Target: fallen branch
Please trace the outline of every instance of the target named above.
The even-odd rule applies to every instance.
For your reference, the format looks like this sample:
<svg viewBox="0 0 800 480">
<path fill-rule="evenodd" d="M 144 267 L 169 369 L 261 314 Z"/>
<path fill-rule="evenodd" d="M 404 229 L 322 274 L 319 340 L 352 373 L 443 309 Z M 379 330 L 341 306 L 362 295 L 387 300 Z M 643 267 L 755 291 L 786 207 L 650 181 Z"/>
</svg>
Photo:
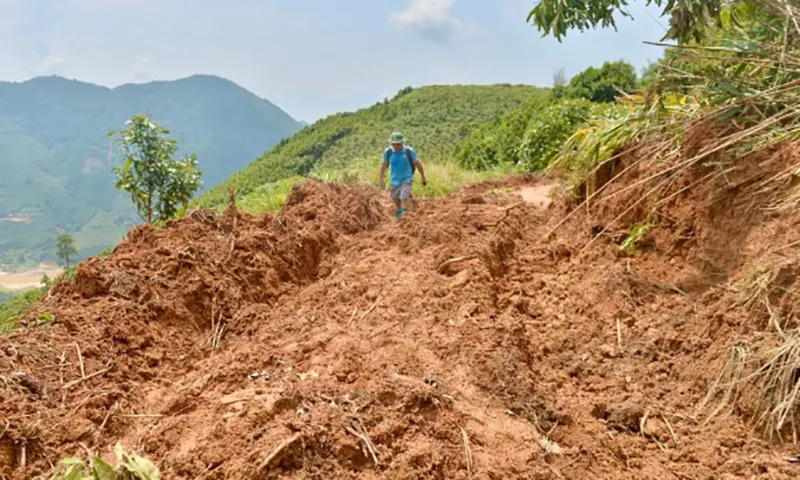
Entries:
<svg viewBox="0 0 800 480">
<path fill-rule="evenodd" d="M 110 395 L 108 392 L 97 394 L 93 392 L 81 401 L 76 404 L 75 406 L 67 416 L 67 417 L 71 417 L 75 415 L 79 410 L 92 400 Z"/>
<path fill-rule="evenodd" d="M 680 443 L 678 438 L 672 426 L 662 412 L 661 416 L 669 431 L 671 435 L 673 440 L 676 445 Z"/>
<path fill-rule="evenodd" d="M 66 366 L 66 351 L 63 351 L 61 357 L 60 356 L 59 371 L 59 375 L 60 383 L 63 387 L 64 381 L 64 366 Z"/>
<path fill-rule="evenodd" d="M 397 321 L 393 323 L 376 332 L 368 337 L 370 340 L 375 338 L 380 335 L 385 333 L 394 328 L 398 326 L 403 322 L 401 321 Z"/>
<path fill-rule="evenodd" d="M 267 457 L 262 463 L 259 469 L 259 471 L 267 469 L 270 465 L 280 454 L 284 450 L 288 447 L 292 445 L 302 438 L 301 434 L 297 433 L 277 446 Z"/>
<path fill-rule="evenodd" d="M 460 427 L 463 445 L 465 454 L 466 464 L 469 479 L 472 478 L 473 472 L 473 458 L 470 446 L 468 435 L 466 431 L 463 427 Z"/>
<path fill-rule="evenodd" d="M 65 377 L 66 354 L 66 350 L 61 353 L 59 368 L 59 382 L 63 389 Z M 62 389 L 61 404 L 61 408 L 65 408 L 66 401 L 67 391 Z"/>
<path fill-rule="evenodd" d="M 359 322 L 360 323 L 376 308 L 379 303 L 382 297 L 378 297 L 377 299 L 369 309 L 360 317 Z"/>
<path fill-rule="evenodd" d="M 437 267 L 437 271 L 441 273 L 444 268 L 450 265 L 464 261 L 472 260 L 478 258 L 478 255 L 470 255 L 466 256 L 452 258 L 443 262 Z"/>
<path fill-rule="evenodd" d="M 212 339 L 212 349 L 214 350 L 218 349 L 222 338 L 227 327 L 227 323 L 219 323 Z"/>
<path fill-rule="evenodd" d="M 81 379 L 86 377 L 84 363 L 81 350 L 79 345 L 76 341 L 75 346 L 76 348 L 79 361 L 81 375 Z"/>
<path fill-rule="evenodd" d="M 216 295 L 212 301 L 212 309 L 211 320 L 212 334 L 208 341 L 213 351 L 218 349 L 228 322 L 224 322 L 222 309 L 220 309 L 215 312 L 216 302 Z"/>
<path fill-rule="evenodd" d="M 358 309 L 357 305 L 354 309 L 348 322 L 348 325 L 351 325 L 356 316 L 358 311 Z"/>
<path fill-rule="evenodd" d="M 488 224 L 485 226 L 491 226 L 495 227 L 498 226 L 506 220 L 509 215 L 510 211 L 516 208 L 525 204 L 526 202 L 522 201 L 524 202 L 519 202 L 512 205 L 504 209 L 504 214 L 502 218 L 500 220 L 493 224 Z"/>
<path fill-rule="evenodd" d="M 370 438 L 358 420 L 353 420 L 351 425 L 346 425 L 345 430 L 349 433 L 360 439 L 364 444 L 364 452 L 365 456 L 371 456 L 376 466 L 379 463 L 376 449 Z"/>
<path fill-rule="evenodd" d="M 95 436 L 99 436 L 102 432 L 111 416 L 113 411 L 119 406 L 118 402 L 114 402 L 116 403 L 110 408 L 109 409 L 97 431 L 96 433 L 95 431 Z"/>
<path fill-rule="evenodd" d="M 75 380 L 69 382 L 63 385 L 61 389 L 67 390 L 77 385 L 86 380 L 88 380 L 97 376 L 102 375 L 110 371 L 114 367 L 113 363 L 106 368 L 98 371 L 91 374 Z"/>
<path fill-rule="evenodd" d="M 125 418 L 163 418 L 168 416 L 169 415 L 161 414 L 123 414 L 118 416 Z"/>
</svg>

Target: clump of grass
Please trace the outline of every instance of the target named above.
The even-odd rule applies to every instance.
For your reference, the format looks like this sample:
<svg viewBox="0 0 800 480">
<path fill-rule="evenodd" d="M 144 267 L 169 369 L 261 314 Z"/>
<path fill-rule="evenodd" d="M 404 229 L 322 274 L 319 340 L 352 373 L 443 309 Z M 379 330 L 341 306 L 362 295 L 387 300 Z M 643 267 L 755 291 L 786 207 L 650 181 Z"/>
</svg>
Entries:
<svg viewBox="0 0 800 480">
<path fill-rule="evenodd" d="M 568 192 L 573 199 L 590 200 L 601 185 L 597 186 L 597 173 L 605 166 L 619 159 L 621 150 L 630 143 L 636 141 L 647 127 L 649 121 L 653 120 L 652 111 L 643 111 L 636 107 L 644 103 L 643 97 L 629 96 L 624 98 L 629 107 L 622 114 L 619 110 L 611 111 L 612 115 L 597 115 L 591 118 L 586 125 L 572 134 L 562 146 L 559 154 L 547 168 L 548 172 L 559 171 L 568 173 Z"/>
<path fill-rule="evenodd" d="M 800 330 L 793 330 L 781 336 L 783 341 L 777 348 L 767 351 L 759 358 L 761 366 L 751 377 L 750 381 L 754 383 L 759 395 L 757 402 L 758 422 L 770 435 L 775 434 L 780 435 L 785 426 L 791 424 L 793 431 L 793 440 L 797 443 L 797 432 L 795 422 L 800 395 Z"/>
<path fill-rule="evenodd" d="M 770 437 L 777 436 L 783 441 L 787 428 L 791 427 L 792 441 L 798 442 L 796 422 L 800 403 L 800 329 L 793 322 L 798 296 L 794 285 L 796 265 L 794 260 L 771 254 L 749 265 L 734 284 L 733 289 L 737 294 L 735 304 L 747 312 L 769 320 L 758 327 L 767 330 L 750 335 L 749 341 L 737 343 L 731 350 L 731 356 L 700 407 L 702 409 L 714 398 L 721 396 L 719 404 L 706 421 L 712 418 L 733 403 L 740 401 L 745 409 L 750 410 L 756 426 Z"/>
<path fill-rule="evenodd" d="M 464 186 L 485 181 L 500 179 L 504 176 L 504 171 L 499 170 L 489 171 L 479 171 L 465 169 L 453 162 L 439 161 L 424 161 L 424 165 L 428 182 L 426 187 L 422 187 L 419 172 L 415 175 L 414 184 L 414 195 L 419 198 L 440 198 L 453 193 Z M 372 159 L 356 159 L 345 167 L 328 165 L 314 171 L 310 176 L 328 182 L 342 183 L 354 185 L 377 186 L 379 181 L 380 163 Z"/>
<path fill-rule="evenodd" d="M 731 349 L 729 358 L 715 382 L 709 390 L 705 398 L 698 407 L 698 412 L 702 412 L 709 403 L 716 397 L 722 394 L 722 397 L 718 403 L 716 409 L 706 418 L 706 423 L 730 405 L 745 374 L 751 354 L 748 343 L 741 343 L 733 346 Z"/>
<path fill-rule="evenodd" d="M 6 334 L 13 330 L 17 325 L 17 321 L 23 316 L 28 313 L 34 304 L 46 296 L 48 288 L 44 287 L 43 288 L 33 289 L 20 294 L 7 301 L 0 304 L 0 334 Z"/>
<path fill-rule="evenodd" d="M 465 186 L 483 182 L 502 179 L 505 174 L 502 170 L 486 171 L 480 171 L 466 170 L 453 163 L 437 163 L 426 164 L 427 179 L 429 183 L 427 187 L 422 187 L 418 179 L 415 182 L 415 195 L 424 198 L 440 198 L 454 193 L 461 188 Z"/>
<path fill-rule="evenodd" d="M 732 286 L 737 295 L 736 303 L 756 315 L 766 317 L 769 321 L 768 325 L 774 328 L 776 332 L 781 333 L 793 316 L 798 302 L 798 293 L 794 284 L 797 268 L 795 259 L 782 259 L 776 256 L 777 260 L 770 260 L 762 259 L 746 268 L 743 272 L 740 279 Z"/>
<path fill-rule="evenodd" d="M 644 221 L 636 224 L 631 228 L 628 235 L 621 244 L 620 249 L 627 253 L 635 253 L 639 243 L 647 234 L 652 227 L 652 224 L 648 221 Z"/>
<path fill-rule="evenodd" d="M 739 304 L 744 306 L 749 310 L 754 310 L 764 305 L 765 300 L 771 289 L 771 286 L 777 274 L 776 270 L 762 265 L 753 265 L 743 272 L 741 279 L 734 287 L 738 294 L 739 298 Z"/>
<path fill-rule="evenodd" d="M 757 427 L 770 438 L 778 436 L 782 441 L 787 427 L 791 427 L 792 440 L 795 444 L 799 441 L 796 423 L 800 401 L 800 328 L 788 331 L 772 332 L 759 336 L 753 343 L 741 342 L 732 347 L 729 359 L 697 411 L 702 411 L 713 399 L 721 396 L 714 411 L 705 419 L 706 423 L 726 409 L 733 406 L 739 400 L 746 401 L 748 410 L 752 408 L 752 417 Z M 755 343 L 762 347 L 754 347 Z"/>
<path fill-rule="evenodd" d="M 256 215 L 263 213 L 278 214 L 283 206 L 294 185 L 303 181 L 303 177 L 296 176 L 290 178 L 282 179 L 278 181 L 262 185 L 241 199 L 237 199 L 237 208 L 244 212 Z"/>
<path fill-rule="evenodd" d="M 123 450 L 122 446 L 118 443 L 115 449 L 117 463 L 113 466 L 97 456 L 93 456 L 87 461 L 74 457 L 67 458 L 60 461 L 51 476 L 51 480 L 159 480 L 160 472 L 155 464 L 143 457 Z"/>
</svg>

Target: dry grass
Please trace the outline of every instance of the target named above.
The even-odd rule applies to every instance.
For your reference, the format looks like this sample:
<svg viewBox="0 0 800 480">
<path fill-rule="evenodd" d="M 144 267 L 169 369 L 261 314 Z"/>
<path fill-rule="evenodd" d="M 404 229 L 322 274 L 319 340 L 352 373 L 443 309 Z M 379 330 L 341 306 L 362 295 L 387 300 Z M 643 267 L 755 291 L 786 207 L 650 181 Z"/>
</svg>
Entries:
<svg viewBox="0 0 800 480">
<path fill-rule="evenodd" d="M 757 421 L 771 437 L 772 433 L 780 436 L 786 425 L 791 425 L 793 442 L 797 443 L 797 432 L 795 422 L 798 403 L 800 399 L 800 376 L 800 330 L 795 329 L 782 336 L 782 343 L 776 348 L 768 351 L 756 358 L 762 366 L 746 380 L 753 383 L 759 393 L 756 410 L 760 414 Z"/>
<path fill-rule="evenodd" d="M 759 335 L 749 342 L 743 342 L 732 347 L 729 359 L 698 409 L 698 414 L 704 410 L 717 398 L 716 408 L 707 415 L 706 424 L 725 410 L 734 407 L 739 403 L 745 411 L 751 411 L 752 419 L 758 428 L 771 439 L 776 436 L 783 442 L 790 440 L 794 443 L 798 443 L 798 434 L 796 424 L 800 402 L 800 328 L 784 332 L 773 332 Z M 786 438 L 790 432 L 791 438 Z"/>
<path fill-rule="evenodd" d="M 742 167 L 742 159 L 757 158 L 756 153 L 800 141 L 800 41 L 800 31 L 792 28 L 799 11 L 780 0 L 764 0 L 764 11 L 773 14 L 750 19 L 758 28 L 743 29 L 734 23 L 719 38 L 704 45 L 671 46 L 674 58 L 662 65 L 662 72 L 652 92 L 622 99 L 637 106 L 624 118 L 599 121 L 575 134 L 567 143 L 551 169 L 570 173 L 573 192 L 583 207 L 588 208 L 627 194 L 632 198 L 627 208 L 593 239 L 593 243 L 634 211 L 655 210 L 668 201 L 700 184 L 724 181 L 730 172 Z M 794 157 L 779 174 L 760 181 L 753 190 L 766 194 L 796 182 L 800 176 L 800 158 Z M 769 207 L 774 210 L 786 211 L 800 207 L 800 185 Z M 606 194 L 627 172 L 637 170 L 644 173 L 641 178 Z M 694 169 L 702 172 L 688 187 L 677 181 Z M 699 145 L 687 144 L 693 133 L 705 132 Z M 615 170 L 610 181 L 604 182 L 609 170 Z"/>
<path fill-rule="evenodd" d="M 714 411 L 710 413 L 706 420 L 707 423 L 724 410 L 732 406 L 735 401 L 738 392 L 738 388 L 741 384 L 746 372 L 749 360 L 751 356 L 749 345 L 745 343 L 733 346 L 728 360 L 714 384 L 710 388 L 707 395 L 698 407 L 698 414 L 702 413 L 705 409 L 716 397 L 721 396 Z"/>
<path fill-rule="evenodd" d="M 715 398 L 718 402 L 716 408 L 707 416 L 706 423 L 726 409 L 738 405 L 741 410 L 749 413 L 757 427 L 770 437 L 777 436 L 784 441 L 790 431 L 792 441 L 797 443 L 796 421 L 800 399 L 800 334 L 795 315 L 800 297 L 794 285 L 796 274 L 796 257 L 792 255 L 780 255 L 773 250 L 745 269 L 739 280 L 734 283 L 733 289 L 737 293 L 736 306 L 742 314 L 747 316 L 746 325 L 760 330 L 749 335 L 747 341 L 741 341 L 732 347 L 730 357 L 699 408 L 702 412 Z M 754 318 L 762 321 L 754 323 Z"/>
</svg>

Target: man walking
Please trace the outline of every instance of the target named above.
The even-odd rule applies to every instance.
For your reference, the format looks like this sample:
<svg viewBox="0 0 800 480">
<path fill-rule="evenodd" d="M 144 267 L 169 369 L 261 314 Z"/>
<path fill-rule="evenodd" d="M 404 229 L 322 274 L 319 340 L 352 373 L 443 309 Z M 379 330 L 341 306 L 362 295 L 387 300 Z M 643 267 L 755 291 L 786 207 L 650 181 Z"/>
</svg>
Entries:
<svg viewBox="0 0 800 480">
<path fill-rule="evenodd" d="M 399 218 L 408 211 L 408 206 L 411 200 L 414 172 L 419 169 L 423 186 L 428 185 L 423 165 L 418 159 L 414 149 L 405 145 L 404 136 L 399 132 L 394 132 L 390 139 L 390 147 L 383 152 L 383 160 L 380 172 L 380 183 L 381 189 L 385 189 L 385 175 L 387 168 L 390 168 L 390 196 L 396 207 L 395 217 Z"/>
</svg>

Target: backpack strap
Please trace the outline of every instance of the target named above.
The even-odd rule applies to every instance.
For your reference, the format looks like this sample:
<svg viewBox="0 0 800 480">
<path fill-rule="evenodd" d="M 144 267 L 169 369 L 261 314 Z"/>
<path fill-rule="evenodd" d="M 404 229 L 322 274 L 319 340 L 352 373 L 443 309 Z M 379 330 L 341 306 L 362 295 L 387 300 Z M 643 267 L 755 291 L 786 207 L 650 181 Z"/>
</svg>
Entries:
<svg viewBox="0 0 800 480">
<path fill-rule="evenodd" d="M 409 149 L 405 147 L 404 146 L 404 151 L 411 167 L 412 171 L 412 177 L 415 173 L 415 166 Z"/>
</svg>

